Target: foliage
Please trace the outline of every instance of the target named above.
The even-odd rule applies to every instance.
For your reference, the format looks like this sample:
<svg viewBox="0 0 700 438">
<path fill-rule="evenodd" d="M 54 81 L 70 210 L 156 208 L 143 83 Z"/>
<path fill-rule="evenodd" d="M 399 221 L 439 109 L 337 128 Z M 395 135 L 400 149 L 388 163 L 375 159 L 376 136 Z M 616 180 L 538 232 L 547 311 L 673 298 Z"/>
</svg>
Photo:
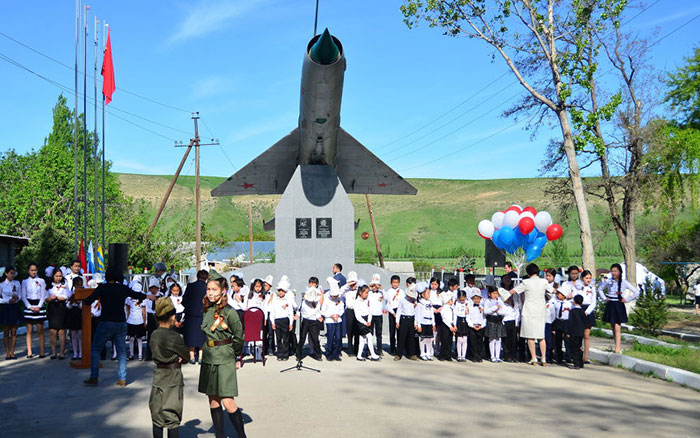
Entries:
<svg viewBox="0 0 700 438">
<path fill-rule="evenodd" d="M 696 47 L 692 56 L 685 58 L 685 65 L 668 75 L 667 84 L 670 89 L 666 97 L 666 101 L 671 105 L 671 108 L 679 112 L 679 123 L 684 126 L 698 128 L 700 128 L 700 47 Z"/>
<path fill-rule="evenodd" d="M 641 234 L 642 244 L 642 253 L 650 268 L 667 281 L 675 283 L 678 289 L 687 290 L 689 285 L 688 280 L 700 267 L 696 266 L 687 270 L 680 265 L 665 265 L 660 262 L 680 262 L 695 261 L 700 259 L 700 218 L 697 214 L 690 220 L 670 219 L 659 221 Z"/>
<path fill-rule="evenodd" d="M 700 373 L 700 350 L 687 347 L 677 348 L 654 345 L 646 345 L 635 342 L 631 350 L 624 351 L 624 354 L 633 357 L 682 369 L 696 373 Z"/>
<path fill-rule="evenodd" d="M 50 224 L 45 224 L 42 228 L 31 237 L 29 245 L 23 248 L 17 257 L 16 262 L 21 275 L 24 275 L 24 270 L 30 262 L 37 263 L 40 269 L 48 266 L 52 264 L 68 266 L 73 258 L 73 242 L 70 236 L 63 231 L 55 228 Z"/>
<path fill-rule="evenodd" d="M 563 239 L 558 239 L 558 240 L 550 242 L 546 249 L 545 257 L 542 259 L 547 266 L 557 268 L 566 267 L 569 263 L 569 257 L 567 245 Z"/>
<path fill-rule="evenodd" d="M 476 269 L 476 262 L 475 257 L 468 254 L 464 254 L 456 259 L 455 264 L 455 269 L 463 269 L 466 273 L 471 269 Z"/>
<path fill-rule="evenodd" d="M 652 283 L 648 282 L 645 289 L 638 298 L 633 312 L 630 316 L 630 321 L 640 332 L 654 336 L 658 334 L 663 327 L 667 324 L 669 311 L 666 302 L 654 288 Z"/>
</svg>

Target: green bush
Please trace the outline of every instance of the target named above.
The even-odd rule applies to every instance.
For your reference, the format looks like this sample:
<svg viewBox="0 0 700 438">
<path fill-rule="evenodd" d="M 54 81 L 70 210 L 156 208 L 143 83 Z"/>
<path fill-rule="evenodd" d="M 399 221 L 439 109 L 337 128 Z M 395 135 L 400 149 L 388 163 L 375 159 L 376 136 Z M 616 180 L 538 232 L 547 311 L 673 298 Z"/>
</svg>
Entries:
<svg viewBox="0 0 700 438">
<path fill-rule="evenodd" d="M 663 298 L 657 293 L 652 284 L 647 283 L 646 291 L 638 297 L 634 311 L 630 316 L 630 322 L 643 333 L 656 336 L 667 323 L 669 315 L 668 306 Z"/>
</svg>

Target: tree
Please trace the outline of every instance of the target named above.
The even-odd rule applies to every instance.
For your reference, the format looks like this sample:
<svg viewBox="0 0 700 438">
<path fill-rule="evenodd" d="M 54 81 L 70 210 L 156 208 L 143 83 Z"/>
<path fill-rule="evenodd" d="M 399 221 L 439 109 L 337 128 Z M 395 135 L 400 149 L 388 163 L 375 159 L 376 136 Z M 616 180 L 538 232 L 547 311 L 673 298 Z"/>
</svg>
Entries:
<svg viewBox="0 0 700 438">
<path fill-rule="evenodd" d="M 648 264 L 664 279 L 674 282 L 679 292 L 687 291 L 689 287 L 689 280 L 700 268 L 700 264 L 689 267 L 681 265 L 674 265 L 662 264 L 662 262 L 688 262 L 700 260 L 700 221 L 697 217 L 693 220 L 660 221 L 654 224 L 642 233 L 641 245 L 642 253 Z"/>
<path fill-rule="evenodd" d="M 54 228 L 51 224 L 46 224 L 38 232 L 34 234 L 28 246 L 24 247 L 19 254 L 17 258 L 17 264 L 22 274 L 29 263 L 37 263 L 40 268 L 46 267 L 52 264 L 63 265 L 69 265 L 73 257 L 73 242 L 69 235 L 61 230 Z"/>
<path fill-rule="evenodd" d="M 627 3 L 623 0 L 576 0 L 570 3 L 553 0 L 456 0 L 450 1 L 428 0 L 406 0 L 401 7 L 407 26 L 412 27 L 425 20 L 432 27 L 445 28 L 445 34 L 456 37 L 465 36 L 483 41 L 495 49 L 528 94 L 516 107 L 506 111 L 506 115 L 530 114 L 538 121 L 530 125 L 534 128 L 546 118 L 557 121 L 561 132 L 560 144 L 568 164 L 568 173 L 579 222 L 583 266 L 595 273 L 595 259 L 586 199 L 577 156 L 577 147 L 572 129 L 570 114 L 573 83 L 581 76 L 580 64 L 587 54 L 587 49 L 594 44 L 589 28 L 591 22 L 595 23 L 599 32 L 605 32 L 611 25 L 608 17 L 617 18 Z M 594 75 L 596 70 L 594 64 L 586 74 Z"/>
<path fill-rule="evenodd" d="M 643 333 L 655 336 L 661 331 L 668 321 L 668 306 L 662 296 L 654 289 L 652 284 L 648 283 L 644 293 L 642 293 L 636 301 L 634 309 L 630 316 L 630 322 Z"/>
</svg>

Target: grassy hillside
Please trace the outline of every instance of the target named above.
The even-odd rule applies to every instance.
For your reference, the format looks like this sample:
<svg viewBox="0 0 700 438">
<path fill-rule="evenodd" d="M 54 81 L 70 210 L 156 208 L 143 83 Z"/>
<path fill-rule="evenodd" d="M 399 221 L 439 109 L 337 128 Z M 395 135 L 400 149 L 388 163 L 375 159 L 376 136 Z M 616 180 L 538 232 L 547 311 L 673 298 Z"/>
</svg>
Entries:
<svg viewBox="0 0 700 438">
<path fill-rule="evenodd" d="M 382 249 L 387 259 L 428 260 L 431 265 L 448 267 L 459 254 L 466 252 L 483 258 L 484 242 L 475 231 L 479 221 L 514 203 L 549 210 L 556 222 L 560 220 L 557 200 L 544 199 L 545 179 L 466 180 L 410 179 L 411 183 L 419 190 L 417 196 L 371 196 Z M 213 232 L 222 232 L 233 238 L 241 234 L 247 234 L 247 204 L 252 201 L 254 231 L 263 235 L 262 219 L 272 220 L 279 196 L 245 196 L 229 198 L 211 198 L 210 191 L 225 179 L 218 177 L 201 177 L 203 225 Z M 590 212 L 598 262 L 602 266 L 620 259 L 620 252 L 604 204 L 590 200 Z M 179 177 L 159 226 L 169 228 L 182 226 L 183 222 L 194 220 L 193 196 L 195 178 L 188 176 Z M 152 218 L 172 176 L 118 174 L 122 190 L 129 197 L 146 200 L 152 207 Z M 356 250 L 359 255 L 370 256 L 374 254 L 374 243 L 372 239 L 364 240 L 360 237 L 363 231 L 372 232 L 364 195 L 350 195 L 351 200 L 355 208 L 355 219 L 360 219 L 360 225 L 356 233 Z M 564 241 L 572 262 L 580 261 L 579 233 L 574 213 L 566 223 L 562 223 L 564 230 Z M 639 221 L 647 220 L 643 215 Z"/>
</svg>

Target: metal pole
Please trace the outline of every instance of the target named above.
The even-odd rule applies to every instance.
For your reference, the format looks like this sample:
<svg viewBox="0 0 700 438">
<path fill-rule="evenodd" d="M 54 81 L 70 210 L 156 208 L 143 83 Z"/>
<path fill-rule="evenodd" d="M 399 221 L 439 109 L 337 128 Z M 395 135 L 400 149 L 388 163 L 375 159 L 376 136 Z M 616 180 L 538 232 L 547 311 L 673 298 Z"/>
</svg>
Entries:
<svg viewBox="0 0 700 438">
<path fill-rule="evenodd" d="M 170 184 L 161 203 L 154 219 L 148 231 L 148 234 L 153 231 L 162 213 L 181 171 L 186 160 L 191 150 L 195 140 L 191 140 L 189 145 L 186 150 L 174 176 L 170 183 Z"/>
<path fill-rule="evenodd" d="M 75 53 L 74 76 L 75 101 L 74 110 L 74 142 L 73 146 L 74 152 L 74 253 L 77 257 L 79 248 L 78 244 L 79 224 L 78 195 L 78 56 L 79 34 L 80 10 L 80 0 L 76 0 L 76 5 L 75 16 L 76 20 L 75 35 Z"/>
<path fill-rule="evenodd" d="M 98 40 L 98 25 L 99 21 L 95 15 L 94 20 L 94 72 L 93 77 L 94 81 L 94 138 L 97 139 L 97 130 L 98 124 L 97 111 L 98 107 L 97 88 L 97 62 Z M 98 245 L 98 145 L 96 142 L 93 153 L 94 181 L 94 195 L 93 199 L 94 209 L 94 245 Z"/>
<path fill-rule="evenodd" d="M 376 250 L 380 265 L 381 268 L 384 268 L 384 263 L 383 256 L 381 251 L 377 233 L 375 221 L 371 205 L 368 194 L 364 194 L 366 195 L 366 201 L 369 213 L 371 223 L 373 231 L 374 239 L 376 247 Z"/>
<path fill-rule="evenodd" d="M 83 81 L 83 165 L 83 217 L 84 221 L 83 226 L 83 242 L 87 243 L 87 226 L 88 216 L 87 212 L 88 208 L 87 191 L 87 162 L 88 158 L 87 149 L 87 119 L 86 115 L 87 95 L 87 39 L 88 35 L 87 18 L 89 7 L 86 3 L 84 10 L 84 58 Z"/>
<path fill-rule="evenodd" d="M 252 217 L 252 201 L 249 201 L 248 209 L 249 223 L 249 242 L 250 260 L 250 264 L 253 264 L 253 257 L 254 259 L 253 250 L 253 238 Z"/>
<path fill-rule="evenodd" d="M 318 14 L 319 4 L 319 0 L 316 0 L 315 16 L 314 25 L 314 32 L 313 36 L 317 35 L 317 30 Z"/>
<path fill-rule="evenodd" d="M 199 149 L 200 143 L 198 132 L 198 122 L 199 114 L 197 111 L 193 117 L 195 129 L 195 136 L 194 140 L 195 152 L 195 197 L 196 219 L 196 267 L 199 271 L 201 264 L 201 222 L 200 199 L 200 153 Z"/>
<path fill-rule="evenodd" d="M 103 258 L 106 250 L 105 245 L 105 182 L 106 178 L 105 159 L 105 97 L 103 93 L 102 98 L 102 134 L 101 138 L 102 152 L 102 185 L 101 208 L 101 228 L 102 242 Z M 108 25 L 104 23 L 102 38 L 103 36 L 103 54 L 105 47 L 106 41 L 104 37 Z"/>
</svg>

